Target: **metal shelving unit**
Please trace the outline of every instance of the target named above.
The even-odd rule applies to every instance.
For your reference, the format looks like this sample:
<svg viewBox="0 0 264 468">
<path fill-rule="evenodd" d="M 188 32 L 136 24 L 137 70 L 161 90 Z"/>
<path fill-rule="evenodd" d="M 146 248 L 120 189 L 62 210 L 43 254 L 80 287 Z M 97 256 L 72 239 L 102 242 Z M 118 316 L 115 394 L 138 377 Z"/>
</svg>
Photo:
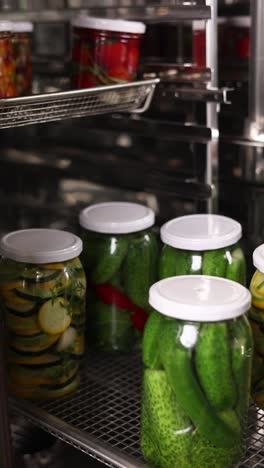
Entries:
<svg viewBox="0 0 264 468">
<path fill-rule="evenodd" d="M 4 99 L 0 100 L 0 129 L 5 128 L 21 126 L 38 123 L 42 123 L 72 118 L 119 112 L 126 112 L 143 113 L 148 109 L 156 86 L 160 79 L 153 79 L 151 80 L 140 81 L 122 85 L 105 86 L 80 90 L 41 94 L 24 97 L 12 98 Z"/>
<path fill-rule="evenodd" d="M 141 386 L 141 372 L 140 357 L 136 355 L 117 356 L 106 354 L 99 354 L 91 353 L 87 358 L 83 368 L 82 381 L 80 388 L 75 394 L 56 401 L 35 404 L 19 400 L 11 399 L 11 408 L 31 421 L 31 422 L 109 466 L 119 468 L 146 468 L 140 449 L 140 408 Z M 250 411 L 247 440 L 247 451 L 244 459 L 236 468 L 259 468 L 264 467 L 264 412 L 258 409 L 252 404 Z"/>
<path fill-rule="evenodd" d="M 29 419 L 35 424 L 111 467 L 126 468 L 144 468 L 145 464 L 140 449 L 139 437 L 140 431 L 140 396 L 141 374 L 140 359 L 129 355 L 116 357 L 90 354 L 83 370 L 82 383 L 80 389 L 73 395 L 57 401 L 38 404 L 10 399 L 11 408 Z M 206 126 L 171 125 L 170 131 L 176 130 L 181 140 L 206 143 L 206 155 L 207 167 L 204 184 L 208 212 L 216 210 L 217 206 L 218 136 L 219 138 L 217 112 L 219 103 L 226 100 L 226 94 L 218 89 L 217 76 L 217 0 L 182 0 L 162 1 L 158 3 L 145 1 L 128 3 L 125 7 L 118 1 L 94 2 L 83 0 L 74 0 L 50 2 L 24 0 L 22 9 L 18 10 L 7 9 L 1 13 L 2 18 L 7 17 L 12 20 L 28 19 L 35 21 L 68 21 L 78 9 L 83 9 L 89 13 L 131 19 L 139 19 L 148 23 L 160 23 L 199 19 L 206 20 L 207 51 L 204 87 L 190 90 L 180 88 L 173 93 L 176 99 L 188 99 L 198 98 L 206 103 Z M 12 127 L 76 117 L 120 111 L 143 112 L 149 106 L 155 87 L 159 80 L 155 79 L 124 85 L 87 90 L 56 93 L 4 100 L 0 100 L 0 128 Z M 254 422 L 249 428 L 249 441 L 248 457 L 242 466 L 253 467 L 258 459 L 258 444 L 263 443 L 260 429 L 255 443 L 252 437 Z M 167 122 L 155 122 L 161 132 L 168 135 Z M 132 121 L 132 125 L 137 130 L 139 120 Z M 141 120 L 144 124 L 148 125 L 148 121 Z M 259 413 L 260 422 L 263 416 Z"/>
<path fill-rule="evenodd" d="M 25 0 L 20 7 L 13 2 L 7 2 L 7 6 L 1 13 L 1 17 L 15 20 L 28 19 L 34 21 L 67 21 L 80 10 L 84 10 L 89 13 L 115 17 L 124 17 L 127 19 L 136 19 L 150 23 L 171 22 L 197 19 L 206 20 L 211 17 L 211 9 L 205 0 L 168 0 L 159 2 L 143 0 L 139 1 L 127 1 L 124 6 L 124 2 L 117 0 L 96 1 L 74 0 L 49 2 L 45 0 L 41 0 L 35 1 Z"/>
</svg>

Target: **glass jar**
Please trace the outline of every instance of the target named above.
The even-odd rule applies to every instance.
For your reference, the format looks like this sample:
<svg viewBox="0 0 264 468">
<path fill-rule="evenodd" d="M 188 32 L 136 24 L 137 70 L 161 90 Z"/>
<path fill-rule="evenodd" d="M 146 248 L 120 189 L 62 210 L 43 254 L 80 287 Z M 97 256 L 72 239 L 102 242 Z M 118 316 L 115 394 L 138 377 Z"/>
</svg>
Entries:
<svg viewBox="0 0 264 468">
<path fill-rule="evenodd" d="M 200 274 L 223 277 L 236 281 L 244 285 L 246 284 L 246 264 L 244 255 L 242 249 L 237 243 L 242 236 L 242 229 L 240 224 L 234 220 L 223 216 L 202 214 L 203 215 L 190 215 L 176 218 L 164 224 L 161 228 L 161 238 L 164 244 L 160 257 L 159 272 L 160 279 L 179 275 Z"/>
<path fill-rule="evenodd" d="M 80 212 L 80 224 L 84 230 L 82 235 L 84 246 L 82 259 L 91 291 L 88 292 L 88 306 L 87 304 L 90 337 L 88 342 L 100 349 L 107 351 L 128 351 L 140 345 L 143 330 L 150 308 L 148 301 L 148 288 L 157 280 L 158 243 L 157 239 L 151 228 L 154 224 L 155 218 L 153 210 L 139 204 L 122 202 L 94 204 Z"/>
<path fill-rule="evenodd" d="M 264 408 L 264 244 L 255 249 L 253 256 L 253 263 L 256 269 L 250 284 L 250 289 L 252 297 L 252 306 L 250 310 L 249 316 L 253 332 L 254 344 L 253 372 L 252 375 L 252 391 L 253 397 L 258 406 Z"/>
<path fill-rule="evenodd" d="M 29 22 L 18 22 L 13 24 L 13 28 L 14 38 L 13 36 L 14 53 L 16 69 L 16 81 L 17 93 L 19 96 L 29 94 L 31 93 L 32 83 L 32 38 L 33 24 Z"/>
<path fill-rule="evenodd" d="M 131 81 L 135 79 L 137 72 L 139 57 L 139 49 L 141 37 L 146 28 L 143 23 L 120 20 L 97 18 L 81 15 L 74 20 L 73 25 L 73 39 L 72 62 L 73 67 L 72 80 L 72 88 L 86 88 L 101 85 L 119 84 Z"/>
<path fill-rule="evenodd" d="M 8 21 L 0 21 L 0 98 L 14 97 L 17 96 L 16 81 L 15 75 L 16 71 L 15 66 L 13 43 L 12 23 Z"/>
<path fill-rule="evenodd" d="M 79 365 L 84 349 L 85 303 L 86 281 L 85 274 L 78 256 L 82 250 L 82 241 L 76 235 L 66 232 L 53 229 L 28 229 L 9 233 L 2 238 L 0 245 L 0 252 L 2 256 L 0 263 L 0 288 L 1 306 L 4 312 L 6 325 L 8 332 L 8 383 L 10 392 L 19 397 L 34 399 L 51 399 L 61 397 L 75 390 L 79 384 Z"/>
<path fill-rule="evenodd" d="M 188 467 L 197 468 L 230 468 L 239 461 L 245 450 L 245 433 L 247 426 L 252 355 L 252 344 L 251 328 L 244 314 L 250 309 L 250 293 L 244 286 L 226 279 L 199 275 L 175 277 L 160 281 L 151 287 L 149 296 L 151 305 L 156 311 L 151 314 L 146 325 L 143 340 L 143 357 L 144 367 L 142 395 L 141 442 L 143 454 L 151 466 L 184 468 Z"/>
<path fill-rule="evenodd" d="M 203 68 L 206 66 L 206 38 L 205 21 L 199 20 L 198 22 L 197 20 L 192 22 L 192 41 L 193 57 L 192 61 L 195 66 Z"/>
</svg>

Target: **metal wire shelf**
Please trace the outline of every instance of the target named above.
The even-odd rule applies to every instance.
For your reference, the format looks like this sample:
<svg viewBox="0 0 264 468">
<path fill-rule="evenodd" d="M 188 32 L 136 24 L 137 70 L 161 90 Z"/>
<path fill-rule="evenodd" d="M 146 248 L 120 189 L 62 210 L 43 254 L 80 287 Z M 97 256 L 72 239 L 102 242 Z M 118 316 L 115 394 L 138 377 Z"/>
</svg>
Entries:
<svg viewBox="0 0 264 468">
<path fill-rule="evenodd" d="M 79 90 L 40 94 L 23 97 L 3 99 L 0 100 L 0 128 L 5 128 L 23 126 L 33 124 L 87 116 L 117 112 L 132 112 L 141 113 L 147 110 L 151 102 L 154 91 L 159 79 L 152 79 L 150 80 L 138 81 L 127 84 L 105 86 Z"/>
<path fill-rule="evenodd" d="M 119 356 L 100 354 L 89 354 L 83 369 L 82 383 L 79 390 L 73 395 L 60 400 L 36 404 L 11 398 L 11 405 L 12 409 L 27 418 L 36 425 L 42 428 L 107 465 L 111 467 L 124 468 L 141 468 L 146 467 L 140 449 L 139 437 L 140 429 L 140 406 L 141 374 L 140 357 L 131 355 Z M 252 405 L 250 411 L 247 441 L 247 455 L 238 468 L 264 468 L 264 412 Z"/>
</svg>

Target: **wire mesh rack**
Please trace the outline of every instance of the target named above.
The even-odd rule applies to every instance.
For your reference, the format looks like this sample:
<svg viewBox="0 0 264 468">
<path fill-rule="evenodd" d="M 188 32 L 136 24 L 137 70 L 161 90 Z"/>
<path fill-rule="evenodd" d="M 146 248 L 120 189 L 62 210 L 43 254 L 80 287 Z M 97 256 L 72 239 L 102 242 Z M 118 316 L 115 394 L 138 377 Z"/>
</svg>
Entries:
<svg viewBox="0 0 264 468">
<path fill-rule="evenodd" d="M 82 383 L 78 391 L 72 395 L 60 400 L 36 404 L 11 398 L 11 408 L 26 417 L 31 421 L 64 441 L 85 452 L 110 467 L 127 468 L 142 468 L 147 466 L 140 451 L 140 411 L 141 373 L 140 356 L 117 356 L 101 354 L 89 354 L 84 365 Z M 264 467 L 264 412 L 252 405 L 250 409 L 247 442 L 247 453 L 239 468 L 259 468 Z"/>
<path fill-rule="evenodd" d="M 152 79 L 150 80 L 138 81 L 127 84 L 114 85 L 78 90 L 33 95 L 25 97 L 2 99 L 0 101 L 0 128 L 23 126 L 31 124 L 88 116 L 117 112 L 135 112 L 140 113 L 147 110 L 151 102 L 154 91 L 159 79 Z"/>
</svg>

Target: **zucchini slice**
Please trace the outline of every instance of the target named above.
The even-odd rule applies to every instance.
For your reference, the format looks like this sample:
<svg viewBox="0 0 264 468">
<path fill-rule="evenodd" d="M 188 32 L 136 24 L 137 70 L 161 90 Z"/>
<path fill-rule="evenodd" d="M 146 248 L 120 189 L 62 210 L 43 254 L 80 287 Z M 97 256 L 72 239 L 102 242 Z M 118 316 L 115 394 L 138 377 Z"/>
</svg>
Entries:
<svg viewBox="0 0 264 468">
<path fill-rule="evenodd" d="M 76 366 L 76 367 L 69 372 L 68 375 L 61 379 L 63 381 L 61 381 L 56 384 L 47 384 L 49 385 L 43 384 L 41 386 L 42 388 L 46 388 L 48 390 L 56 390 L 63 389 L 66 387 L 76 379 L 78 373 L 78 369 L 79 367 L 77 363 Z"/>
<path fill-rule="evenodd" d="M 35 302 L 31 301 L 26 301 L 26 300 L 22 303 L 15 303 L 11 301 L 7 301 L 5 302 L 5 306 L 8 312 L 12 313 L 14 315 L 22 317 L 28 317 L 36 313 L 38 309 L 38 307 Z"/>
<path fill-rule="evenodd" d="M 10 350 L 8 350 L 7 359 L 8 363 L 11 364 L 21 364 L 31 368 L 52 367 L 50 366 L 57 365 L 61 363 L 62 363 L 60 357 L 50 353 L 46 353 L 39 356 L 24 356 L 17 352 Z"/>
<path fill-rule="evenodd" d="M 57 279 L 50 281 L 44 282 L 39 284 L 37 283 L 29 285 L 26 287 L 19 287 L 14 290 L 16 296 L 25 300 L 37 301 L 40 302 L 47 299 L 63 294 L 66 289 L 70 286 L 71 280 L 63 275 L 62 275 L 60 279 L 60 275 Z"/>
<path fill-rule="evenodd" d="M 58 270 L 62 271 L 65 268 L 66 264 L 62 263 L 51 263 L 49 264 L 41 264 L 41 269 L 46 270 L 44 269 L 53 270 Z"/>
<path fill-rule="evenodd" d="M 50 335 L 55 335 L 62 334 L 70 326 L 71 322 L 71 316 L 68 309 L 69 305 L 68 301 L 61 297 L 55 298 L 57 299 L 47 301 L 42 305 L 39 311 L 38 317 L 41 328 L 44 332 Z"/>
<path fill-rule="evenodd" d="M 36 269 L 31 269 L 25 270 L 21 276 L 22 279 L 29 283 L 39 284 L 40 283 L 44 283 L 55 279 L 60 275 L 61 271 L 59 270 L 52 270 L 48 269 L 42 270 L 38 268 L 34 268 Z"/>
<path fill-rule="evenodd" d="M 40 328 L 38 320 L 38 316 L 35 314 L 31 315 L 27 317 L 23 317 L 17 316 L 7 312 L 5 315 L 5 322 L 8 329 L 10 331 L 17 335 L 30 336 L 38 334 L 41 332 L 41 328 Z"/>
<path fill-rule="evenodd" d="M 33 336 L 24 337 L 16 336 L 12 336 L 9 342 L 11 349 L 23 355 L 40 355 L 49 350 L 56 344 L 59 339 L 60 335 L 55 335 L 51 336 L 46 334 L 41 333 Z"/>
</svg>

